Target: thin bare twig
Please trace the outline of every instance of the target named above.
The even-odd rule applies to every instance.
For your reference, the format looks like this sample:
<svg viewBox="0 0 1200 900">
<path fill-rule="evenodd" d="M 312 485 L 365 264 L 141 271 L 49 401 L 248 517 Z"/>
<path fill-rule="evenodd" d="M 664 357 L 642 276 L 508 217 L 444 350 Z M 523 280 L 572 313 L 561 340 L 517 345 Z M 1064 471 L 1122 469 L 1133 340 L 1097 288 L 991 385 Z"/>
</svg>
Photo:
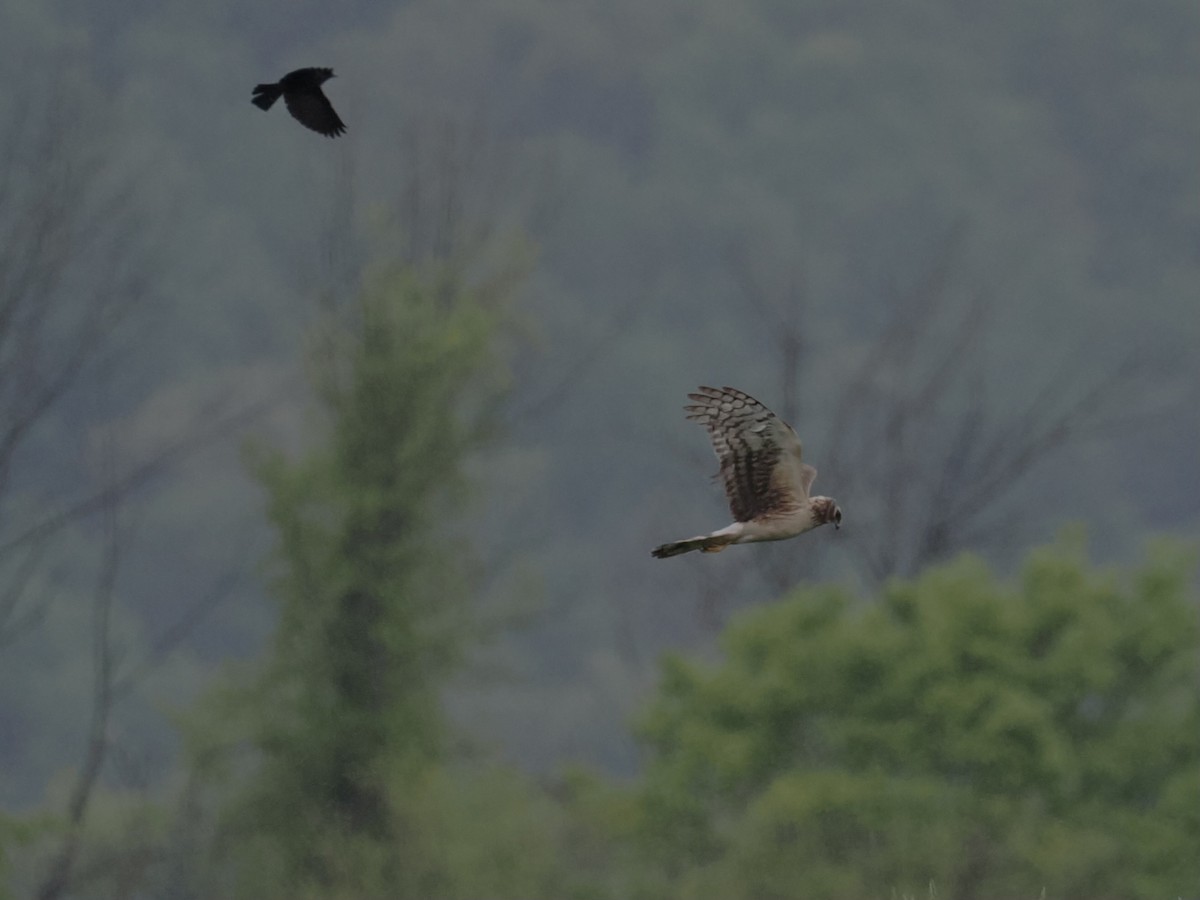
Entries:
<svg viewBox="0 0 1200 900">
<path fill-rule="evenodd" d="M 118 522 L 118 499 L 110 496 L 103 506 L 104 551 L 93 599 L 92 645 L 93 677 L 92 705 L 83 761 L 71 790 L 66 813 L 66 828 L 59 850 L 53 857 L 46 876 L 36 892 L 37 900 L 56 900 L 68 889 L 72 871 L 79 849 L 88 808 L 109 749 L 109 724 L 113 707 L 113 650 L 111 644 L 111 620 L 116 581 L 120 565 L 122 544 Z"/>
</svg>

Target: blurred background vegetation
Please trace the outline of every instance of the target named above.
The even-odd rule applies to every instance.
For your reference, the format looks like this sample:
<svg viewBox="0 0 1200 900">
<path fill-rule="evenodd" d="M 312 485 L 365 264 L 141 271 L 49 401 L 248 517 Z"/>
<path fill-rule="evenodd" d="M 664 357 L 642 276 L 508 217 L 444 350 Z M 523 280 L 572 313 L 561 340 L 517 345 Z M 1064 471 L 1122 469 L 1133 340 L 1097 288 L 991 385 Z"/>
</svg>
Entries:
<svg viewBox="0 0 1200 900">
<path fill-rule="evenodd" d="M 0 545 L 0 897 L 836 898 L 1200 896 L 1200 357 L 1200 11 L 1193 2 L 885 2 L 422 0 L 406 3 L 0 3 Z M 727 521 L 705 436 L 679 410 L 699 383 L 742 387 L 795 424 L 847 527 L 789 543 L 658 562 L 649 547 Z M 350 132 L 330 142 L 248 104 L 251 87 L 305 65 L 336 68 L 326 88 Z"/>
</svg>

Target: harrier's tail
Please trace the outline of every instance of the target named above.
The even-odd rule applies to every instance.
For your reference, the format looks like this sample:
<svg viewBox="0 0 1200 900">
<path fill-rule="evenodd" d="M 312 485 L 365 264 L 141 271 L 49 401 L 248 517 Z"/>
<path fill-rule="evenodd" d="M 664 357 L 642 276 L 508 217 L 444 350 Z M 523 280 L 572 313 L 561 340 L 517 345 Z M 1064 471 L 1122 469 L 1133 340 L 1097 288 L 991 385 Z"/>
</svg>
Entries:
<svg viewBox="0 0 1200 900">
<path fill-rule="evenodd" d="M 664 544 L 652 550 L 652 556 L 659 558 L 666 558 L 696 550 L 708 553 L 719 552 L 736 541 L 737 536 L 732 534 L 717 534 L 697 537 L 681 541 Z"/>
<path fill-rule="evenodd" d="M 268 110 L 283 93 L 282 87 L 278 84 L 258 84 L 253 91 L 252 103 L 264 110 Z"/>
</svg>

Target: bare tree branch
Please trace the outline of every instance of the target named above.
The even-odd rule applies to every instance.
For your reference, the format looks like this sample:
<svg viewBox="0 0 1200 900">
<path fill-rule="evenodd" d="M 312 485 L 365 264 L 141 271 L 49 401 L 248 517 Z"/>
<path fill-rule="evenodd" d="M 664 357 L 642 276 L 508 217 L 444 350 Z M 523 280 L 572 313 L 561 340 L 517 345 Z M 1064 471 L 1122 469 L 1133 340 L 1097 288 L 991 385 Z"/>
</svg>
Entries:
<svg viewBox="0 0 1200 900">
<path fill-rule="evenodd" d="M 50 538 L 69 525 L 102 509 L 116 498 L 132 493 L 172 467 L 260 418 L 281 401 L 284 391 L 280 391 L 224 416 L 215 411 L 200 415 L 192 428 L 147 458 L 135 464 L 99 489 L 52 512 L 0 543 L 0 559 Z"/>
<path fill-rule="evenodd" d="M 93 673 L 92 706 L 83 760 L 68 800 L 65 831 L 60 848 L 51 861 L 47 874 L 36 892 L 37 900 L 56 900 L 68 889 L 73 866 L 77 857 L 88 808 L 109 748 L 109 724 L 113 706 L 113 652 L 110 639 L 112 610 L 122 545 L 118 522 L 118 499 L 112 496 L 105 502 L 102 512 L 105 541 L 99 576 L 93 596 L 92 649 Z"/>
<path fill-rule="evenodd" d="M 101 509 L 120 486 L 111 485 L 30 526 L 28 509 L 44 510 L 48 502 L 29 491 L 30 484 L 58 485 L 68 480 L 54 471 L 39 437 L 62 416 L 82 385 L 99 381 L 106 361 L 121 344 L 123 331 L 147 297 L 155 229 L 146 229 L 137 179 L 114 172 L 109 152 L 110 131 L 106 118 L 91 108 L 81 89 L 67 85 L 69 66 L 51 67 L 51 82 L 38 94 L 26 92 L 15 98 L 0 141 L 0 359 L 0 545 L 0 581 L 0 644 L 10 641 L 39 621 L 45 604 L 28 596 L 47 548 L 45 540 L 65 522 Z"/>
<path fill-rule="evenodd" d="M 1029 524 L 1028 517 L 1010 506 L 1014 484 L 1069 446 L 1130 417 L 1127 397 L 1137 393 L 1145 362 L 1134 356 L 1093 376 L 1085 376 L 1083 360 L 1070 358 L 1051 370 L 1022 406 L 1006 406 L 989 387 L 987 340 L 996 299 L 993 285 L 964 289 L 960 272 L 968 229 L 959 222 L 939 241 L 919 277 L 890 301 L 891 316 L 832 395 L 820 399 L 830 411 L 820 463 L 821 479 L 839 497 L 858 501 L 837 544 L 852 557 L 854 571 L 870 585 L 907 574 L 969 547 L 996 547 L 1013 541 Z M 801 321 L 806 302 L 795 262 L 770 262 L 743 245 L 730 248 L 727 265 L 746 305 L 757 313 L 778 366 L 778 412 L 790 422 L 801 417 L 796 390 L 815 361 Z M 758 549 L 756 566 L 745 571 L 776 595 L 799 581 L 833 571 L 826 554 L 807 553 L 788 546 Z M 707 590 L 702 618 L 713 623 L 711 591 Z"/>
<path fill-rule="evenodd" d="M 166 661 L 170 656 L 195 630 L 198 625 L 219 606 L 235 593 L 237 588 L 243 583 L 246 571 L 244 565 L 237 565 L 218 578 L 208 591 L 190 605 L 183 615 L 154 639 L 150 648 L 138 662 L 113 679 L 111 692 L 114 699 L 119 701 L 125 698 Z"/>
<path fill-rule="evenodd" d="M 594 367 L 628 332 L 630 327 L 645 306 L 645 294 L 637 294 L 616 308 L 602 327 L 596 329 L 594 334 L 586 345 L 572 354 L 572 359 L 553 375 L 550 384 L 543 388 L 539 396 L 508 413 L 505 421 L 512 427 L 548 414 L 553 409 L 570 399 L 572 393 Z"/>
<path fill-rule="evenodd" d="M 795 424 L 802 421 L 803 410 L 800 405 L 799 379 L 802 363 L 809 349 L 802 323 L 807 309 L 807 295 L 806 280 L 799 262 L 793 259 L 786 264 L 783 287 L 772 285 L 762 271 L 764 264 L 754 259 L 746 243 L 729 245 L 726 253 L 727 263 L 743 299 L 756 311 L 771 338 L 779 366 L 778 381 L 782 398 L 775 411 L 787 421 Z"/>
<path fill-rule="evenodd" d="M 47 545 L 43 542 L 25 547 L 12 569 L 0 595 L 0 649 L 37 624 L 43 616 L 44 607 L 39 604 L 32 605 L 28 610 L 22 610 L 20 604 L 26 597 L 30 582 L 37 572 Z"/>
</svg>

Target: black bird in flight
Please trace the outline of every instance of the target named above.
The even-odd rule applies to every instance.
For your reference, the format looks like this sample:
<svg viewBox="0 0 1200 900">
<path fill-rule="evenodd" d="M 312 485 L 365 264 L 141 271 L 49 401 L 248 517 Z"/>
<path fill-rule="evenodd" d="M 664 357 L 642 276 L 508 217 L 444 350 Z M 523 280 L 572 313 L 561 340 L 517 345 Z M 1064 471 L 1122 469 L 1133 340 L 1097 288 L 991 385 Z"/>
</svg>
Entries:
<svg viewBox="0 0 1200 900">
<path fill-rule="evenodd" d="M 336 137 L 345 131 L 346 127 L 321 89 L 321 85 L 329 79 L 335 77 L 332 69 L 310 67 L 293 71 L 284 76 L 279 82 L 271 84 L 259 84 L 254 88 L 252 102 L 261 109 L 268 110 L 281 95 L 289 111 L 294 118 L 308 128 L 328 137 Z"/>
</svg>

